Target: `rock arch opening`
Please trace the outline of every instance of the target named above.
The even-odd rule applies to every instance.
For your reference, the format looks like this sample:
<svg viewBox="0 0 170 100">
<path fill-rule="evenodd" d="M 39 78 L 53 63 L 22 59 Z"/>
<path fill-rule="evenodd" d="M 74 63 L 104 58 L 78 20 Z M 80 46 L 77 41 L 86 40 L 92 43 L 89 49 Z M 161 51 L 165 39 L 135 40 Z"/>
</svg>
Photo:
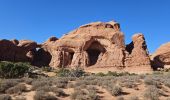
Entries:
<svg viewBox="0 0 170 100">
<path fill-rule="evenodd" d="M 41 48 L 36 48 L 36 50 L 33 62 L 32 63 L 33 65 L 38 66 L 49 66 L 50 60 L 51 62 L 52 55 L 48 52 Z"/>
<path fill-rule="evenodd" d="M 88 65 L 91 66 L 96 64 L 99 58 L 99 56 L 100 54 L 105 52 L 106 51 L 104 47 L 97 41 L 93 41 L 95 42 L 92 42 L 90 46 L 88 47 L 86 51 L 88 55 L 89 63 Z"/>
</svg>

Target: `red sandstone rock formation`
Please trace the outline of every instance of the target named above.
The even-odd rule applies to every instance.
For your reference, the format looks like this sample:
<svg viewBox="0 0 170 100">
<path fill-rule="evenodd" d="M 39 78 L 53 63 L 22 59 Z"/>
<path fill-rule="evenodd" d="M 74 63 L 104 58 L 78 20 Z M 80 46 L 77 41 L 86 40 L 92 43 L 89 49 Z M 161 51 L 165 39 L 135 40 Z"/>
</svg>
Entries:
<svg viewBox="0 0 170 100">
<path fill-rule="evenodd" d="M 32 63 L 33 65 L 42 66 L 48 66 L 48 65 L 55 68 L 60 67 L 77 67 L 87 68 L 91 66 L 96 67 L 113 67 L 117 68 L 132 67 L 139 67 L 140 70 L 142 66 L 147 66 L 148 69 L 150 69 L 150 61 L 144 37 L 142 34 L 137 34 L 133 36 L 133 42 L 125 47 L 124 38 L 124 34 L 121 32 L 119 23 L 112 21 L 111 22 L 107 22 L 105 23 L 101 22 L 97 22 L 84 25 L 73 31 L 63 36 L 62 38 L 58 39 L 56 37 L 52 37 L 42 44 L 38 45 L 34 42 L 26 40 L 19 41 L 17 40 L 7 41 L 9 40 L 1 40 L 0 43 L 1 48 L 0 49 L 0 60 L 17 61 L 28 61 Z"/>
<path fill-rule="evenodd" d="M 165 65 L 170 65 L 170 43 L 165 43 L 167 44 L 164 44 L 157 49 L 155 53 L 152 54 L 151 59 L 153 60 L 153 64 L 152 62 L 154 69 L 155 67 L 155 69 L 160 67 L 163 68 L 164 68 Z"/>
<path fill-rule="evenodd" d="M 151 69 L 150 62 L 149 54 L 148 53 L 147 48 L 144 37 L 142 34 L 137 34 L 133 36 L 133 42 L 127 46 L 125 46 L 124 41 L 124 35 L 120 30 L 120 26 L 118 23 L 114 22 L 109 22 L 105 23 L 99 22 L 94 22 L 96 23 L 92 23 L 85 25 L 84 25 L 73 31 L 67 34 L 60 39 L 58 40 L 45 42 L 43 46 L 42 46 L 46 51 L 50 53 L 52 57 L 50 62 L 50 66 L 55 67 L 74 67 L 78 66 L 81 67 L 86 68 L 90 66 L 101 67 L 118 67 L 116 68 L 122 67 L 120 68 L 129 67 L 139 67 L 139 68 L 144 66 L 150 70 Z"/>
<path fill-rule="evenodd" d="M 20 40 L 22 41 L 14 40 L 11 41 L 7 40 L 0 40 L 0 60 L 3 61 L 16 61 L 31 62 L 33 59 L 34 53 L 35 48 L 36 50 L 37 44 L 35 42 L 26 40 Z"/>
<path fill-rule="evenodd" d="M 147 47 L 144 36 L 142 35 L 144 34 L 135 34 L 132 38 L 133 41 L 128 45 L 127 44 L 126 49 L 128 53 L 126 53 L 127 55 L 126 54 L 125 65 L 127 67 L 135 67 L 140 66 L 138 67 L 142 66 L 145 66 L 150 67 L 150 59 L 148 55 L 149 55 L 147 48 Z"/>
</svg>

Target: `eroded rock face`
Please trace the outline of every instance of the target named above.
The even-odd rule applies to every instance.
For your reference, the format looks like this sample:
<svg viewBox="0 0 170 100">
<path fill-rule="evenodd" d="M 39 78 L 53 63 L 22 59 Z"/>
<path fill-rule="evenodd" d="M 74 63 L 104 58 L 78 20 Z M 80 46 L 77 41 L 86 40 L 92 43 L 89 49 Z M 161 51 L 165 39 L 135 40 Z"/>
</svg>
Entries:
<svg viewBox="0 0 170 100">
<path fill-rule="evenodd" d="M 52 37 L 42 44 L 38 45 L 35 42 L 26 40 L 19 41 L 17 40 L 7 41 L 9 40 L 1 40 L 0 42 L 0 46 L 3 48 L 0 48 L 0 60 L 17 61 L 28 61 L 37 66 L 48 66 L 48 65 L 55 68 L 62 67 L 78 67 L 87 68 L 92 66 L 95 67 L 114 67 L 118 68 L 133 67 L 138 67 L 147 66 L 149 70 L 150 68 L 150 61 L 144 37 L 142 34 L 137 34 L 133 36 L 133 42 L 130 44 L 126 46 L 124 42 L 124 34 L 120 31 L 120 27 L 119 23 L 112 21 L 111 22 L 107 22 L 105 23 L 101 22 L 97 22 L 88 24 L 81 26 L 77 29 L 67 34 L 65 34 L 62 38 L 58 39 L 56 37 Z"/>
<path fill-rule="evenodd" d="M 34 52 L 36 48 L 37 45 L 38 44 L 32 41 L 24 40 L 19 41 L 17 40 L 8 41 L 10 40 L 0 40 L 0 60 L 3 61 L 16 61 L 16 62 L 20 61 L 27 62 L 31 62 L 33 60 L 34 56 Z"/>
<path fill-rule="evenodd" d="M 128 45 L 126 46 L 127 54 L 126 52 L 125 66 L 127 67 L 140 66 L 138 67 L 142 66 L 146 66 L 150 67 L 151 64 L 150 59 L 148 55 L 149 55 L 147 48 L 147 47 L 144 36 L 143 35 L 143 34 L 138 33 L 140 34 L 135 34 L 132 38 L 133 41 Z"/>
<path fill-rule="evenodd" d="M 153 61 L 152 66 L 156 69 L 162 67 L 160 68 L 164 68 L 164 66 L 169 65 L 170 65 L 170 43 L 165 43 L 167 44 L 164 44 L 157 49 L 155 53 L 153 53 L 151 57 L 152 61 Z"/>
<path fill-rule="evenodd" d="M 105 23 L 99 22 L 94 22 L 96 23 L 92 23 L 85 25 L 84 25 L 77 29 L 71 32 L 64 36 L 60 39 L 55 41 L 51 41 L 45 42 L 45 44 L 41 47 L 46 49 L 52 56 L 51 63 L 50 61 L 50 66 L 57 67 L 67 66 L 68 67 L 77 67 L 75 66 L 83 67 L 94 66 L 92 65 L 99 66 L 117 66 L 121 67 L 124 66 L 123 61 L 124 56 L 123 53 L 125 49 L 124 39 L 124 35 L 120 30 L 120 26 L 118 23 L 112 22 Z"/>
<path fill-rule="evenodd" d="M 114 22 L 109 22 L 105 23 L 99 22 L 94 22 L 96 23 L 92 23 L 85 25 L 84 25 L 62 37 L 61 39 L 53 41 L 48 41 L 43 44 L 42 48 L 43 48 L 48 52 L 50 53 L 52 57 L 49 65 L 53 67 L 81 67 L 86 68 L 91 66 L 100 67 L 122 67 L 120 68 L 129 67 L 138 67 L 147 66 L 148 69 L 151 69 L 150 62 L 149 54 L 148 53 L 147 48 L 144 37 L 142 34 L 137 34 L 133 36 L 133 42 L 127 46 L 125 46 L 124 39 L 124 35 L 120 30 L 120 26 L 118 23 Z"/>
</svg>

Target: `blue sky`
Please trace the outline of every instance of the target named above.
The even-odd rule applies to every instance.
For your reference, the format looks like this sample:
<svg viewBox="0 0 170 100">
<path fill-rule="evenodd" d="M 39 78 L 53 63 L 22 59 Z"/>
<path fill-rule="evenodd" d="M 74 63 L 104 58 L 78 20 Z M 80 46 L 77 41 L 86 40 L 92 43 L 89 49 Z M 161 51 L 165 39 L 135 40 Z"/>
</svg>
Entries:
<svg viewBox="0 0 170 100">
<path fill-rule="evenodd" d="M 64 34 L 78 27 L 83 24 L 98 21 L 109 21 L 113 19 L 117 21 L 121 24 L 121 28 L 125 35 L 126 43 L 131 43 L 131 36 L 135 33 L 142 32 L 145 36 L 149 51 L 152 53 L 162 44 L 170 41 L 170 0 L 0 0 L 0 39 L 28 39 L 36 41 L 40 44 L 52 36 L 60 37 Z"/>
</svg>

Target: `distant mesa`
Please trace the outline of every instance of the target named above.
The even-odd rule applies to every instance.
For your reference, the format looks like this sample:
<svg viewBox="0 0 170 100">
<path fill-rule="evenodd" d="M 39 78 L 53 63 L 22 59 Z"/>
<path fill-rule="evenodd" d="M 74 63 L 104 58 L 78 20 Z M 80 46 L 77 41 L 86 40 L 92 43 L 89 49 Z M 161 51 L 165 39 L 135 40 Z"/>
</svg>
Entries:
<svg viewBox="0 0 170 100">
<path fill-rule="evenodd" d="M 59 39 L 55 37 L 50 38 L 45 42 L 41 44 L 36 44 L 38 43 L 28 40 L 0 40 L 0 61 L 11 61 L 18 62 L 20 61 L 25 62 L 29 62 L 33 65 L 40 66 L 49 66 L 55 68 L 65 67 L 69 68 L 80 67 L 85 69 L 92 68 L 113 68 L 121 70 L 125 70 L 130 71 L 130 69 L 134 69 L 136 71 L 143 71 L 147 72 L 152 70 L 151 63 L 153 67 L 154 66 L 158 65 L 162 67 L 166 64 L 170 64 L 170 60 L 169 51 L 170 46 L 169 44 L 162 47 L 154 54 L 153 61 L 150 59 L 145 40 L 144 35 L 140 33 L 133 35 L 132 40 L 130 44 L 125 45 L 124 35 L 121 31 L 120 24 L 114 21 L 108 22 L 96 22 L 80 26 L 80 27 L 70 32 Z"/>
</svg>

